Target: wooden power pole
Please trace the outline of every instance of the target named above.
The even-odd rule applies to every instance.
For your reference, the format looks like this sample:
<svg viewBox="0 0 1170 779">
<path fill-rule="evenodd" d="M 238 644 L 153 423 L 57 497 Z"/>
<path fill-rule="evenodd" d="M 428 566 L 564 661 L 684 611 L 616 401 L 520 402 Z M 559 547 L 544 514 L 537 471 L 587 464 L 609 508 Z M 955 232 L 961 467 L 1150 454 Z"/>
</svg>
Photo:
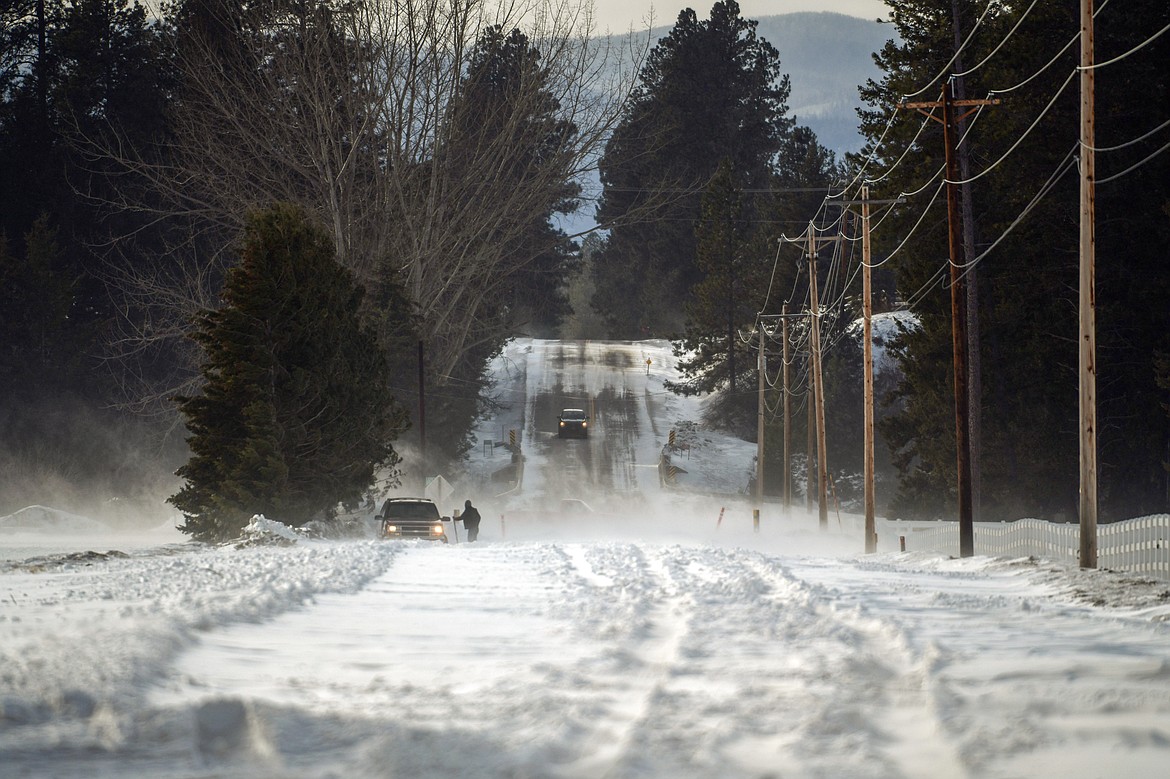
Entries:
<svg viewBox="0 0 1170 779">
<path fill-rule="evenodd" d="M 960 179 L 956 155 L 957 125 L 956 107 L 978 106 L 998 104 L 999 100 L 954 100 L 950 80 L 944 84 L 941 101 L 902 103 L 900 107 L 920 110 L 942 108 L 942 120 L 927 112 L 928 117 L 942 122 L 944 131 L 948 218 L 948 236 L 951 292 L 953 369 L 956 441 L 956 455 L 960 557 L 974 556 L 974 533 L 972 507 L 972 484 L 970 454 L 970 423 L 968 385 L 965 268 L 960 259 L 962 240 L 961 222 L 959 212 L 959 193 Z"/>
<path fill-rule="evenodd" d="M 943 112 L 944 138 L 945 146 L 952 319 L 953 373 L 956 422 L 957 480 L 959 516 L 960 557 L 969 557 L 974 555 L 970 454 L 966 303 L 965 278 L 960 258 L 962 242 L 958 195 L 958 167 L 955 155 L 956 129 L 951 82 L 944 85 Z"/>
<path fill-rule="evenodd" d="M 790 469 L 791 443 L 790 427 L 791 419 L 791 405 L 789 393 L 789 369 L 788 306 L 785 302 L 780 315 L 759 314 L 759 328 L 761 335 L 759 362 L 761 369 L 761 379 L 759 393 L 758 437 L 762 443 L 765 429 L 763 413 L 764 407 L 764 382 L 766 378 L 767 355 L 763 345 L 764 336 L 770 342 L 776 337 L 777 329 L 774 320 L 779 319 L 781 336 L 783 343 L 782 350 L 783 402 L 784 406 L 783 433 L 783 451 L 782 490 L 785 512 L 789 512 L 791 505 L 791 473 Z M 758 447 L 757 463 L 763 460 L 764 450 L 762 446 Z M 757 469 L 757 484 L 762 484 L 763 472 Z M 757 500 L 762 501 L 762 492 Z"/>
<path fill-rule="evenodd" d="M 965 116 L 956 116 L 958 166 L 961 179 L 960 196 L 964 261 L 966 265 L 966 292 L 969 419 L 970 447 L 970 464 L 972 476 L 972 513 L 974 521 L 979 521 L 981 509 L 982 414 L 981 410 L 982 394 L 981 341 L 979 314 L 979 298 L 978 269 L 971 264 L 975 257 L 975 230 L 972 187 L 970 179 L 970 144 L 962 141 L 966 134 Z M 952 0 L 952 11 L 955 54 L 954 68 L 961 73 L 954 78 L 954 96 L 958 102 L 967 99 L 963 68 L 963 3 L 959 0 Z"/>
<path fill-rule="evenodd" d="M 791 506 L 790 442 L 790 425 L 789 362 L 790 358 L 789 349 L 788 326 L 788 307 L 786 302 L 782 309 L 782 353 L 784 423 L 783 430 L 783 453 L 784 461 L 783 476 L 784 482 L 783 486 L 784 506 L 786 513 L 790 512 Z"/>
<path fill-rule="evenodd" d="M 836 201 L 840 206 L 861 205 L 863 268 L 863 378 L 864 404 L 864 486 L 865 516 L 865 553 L 877 552 L 877 542 L 875 508 L 875 410 L 872 344 L 872 256 L 870 236 L 870 206 L 874 204 L 892 204 L 904 202 L 904 198 L 872 201 L 869 197 L 869 188 L 868 184 L 861 186 L 861 200 Z"/>
<path fill-rule="evenodd" d="M 759 342 L 757 363 L 758 373 L 758 403 L 757 426 L 757 458 L 755 492 L 756 508 L 762 508 L 764 491 L 765 415 L 765 382 L 766 360 L 764 344 L 766 335 L 762 319 L 757 326 L 757 334 Z"/>
<path fill-rule="evenodd" d="M 861 190 L 862 208 L 863 290 L 863 305 L 864 375 L 863 379 L 864 397 L 864 461 L 865 553 L 876 553 L 877 547 L 875 510 L 874 459 L 874 387 L 872 345 L 872 309 L 869 192 L 868 185 L 863 185 Z"/>
<path fill-rule="evenodd" d="M 1080 566 L 1086 568 L 1097 568 L 1097 479 L 1095 327 L 1095 188 L 1094 45 L 1093 0 L 1081 0 L 1081 61 L 1080 153 L 1079 340 L 1080 476 L 1079 526 L 1080 538 Z"/>
<path fill-rule="evenodd" d="M 810 279 L 811 332 L 810 343 L 812 354 L 812 367 L 817 445 L 818 497 L 818 509 L 819 527 L 823 530 L 828 528 L 827 482 L 827 463 L 824 396 L 820 336 L 820 314 L 818 298 L 817 261 L 818 240 L 835 242 L 838 238 L 824 239 L 817 239 L 815 227 L 810 221 L 808 229 L 808 248 Z"/>
<path fill-rule="evenodd" d="M 811 514 L 814 486 L 816 479 L 816 426 L 815 405 L 813 393 L 811 376 L 813 363 L 811 346 L 808 351 L 808 368 L 810 377 L 807 382 L 806 399 L 807 417 L 806 428 L 807 432 L 806 493 L 806 510 Z"/>
</svg>

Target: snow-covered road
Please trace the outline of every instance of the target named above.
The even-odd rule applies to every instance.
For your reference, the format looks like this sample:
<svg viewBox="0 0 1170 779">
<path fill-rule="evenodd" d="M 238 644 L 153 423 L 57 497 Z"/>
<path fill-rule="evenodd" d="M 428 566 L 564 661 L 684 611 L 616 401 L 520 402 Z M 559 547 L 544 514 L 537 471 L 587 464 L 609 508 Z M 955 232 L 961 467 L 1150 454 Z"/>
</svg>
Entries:
<svg viewBox="0 0 1170 779">
<path fill-rule="evenodd" d="M 1029 561 L 957 560 L 896 554 L 832 557 L 778 553 L 802 539 L 777 533 L 729 538 L 726 544 L 574 539 L 454 545 L 304 542 L 290 549 L 206 550 L 119 558 L 35 571 L 17 565 L 0 578 L 1 775 L 7 776 L 176 777 L 518 777 L 1162 777 L 1170 757 L 1170 605 L 1150 591 L 1146 606 L 1092 606 L 1052 583 L 1062 572 Z"/>
</svg>

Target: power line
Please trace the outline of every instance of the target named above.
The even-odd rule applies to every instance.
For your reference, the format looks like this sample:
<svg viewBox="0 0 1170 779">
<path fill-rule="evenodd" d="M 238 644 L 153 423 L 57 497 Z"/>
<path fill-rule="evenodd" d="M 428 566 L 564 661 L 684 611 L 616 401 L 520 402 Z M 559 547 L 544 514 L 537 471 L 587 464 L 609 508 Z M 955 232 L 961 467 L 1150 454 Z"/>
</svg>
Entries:
<svg viewBox="0 0 1170 779">
<path fill-rule="evenodd" d="M 1038 125 L 1041 120 L 1047 115 L 1063 92 L 1078 74 L 1076 70 L 1073 70 L 1042 111 L 1025 130 L 1001 156 L 996 161 L 979 173 L 966 179 L 946 182 L 951 184 L 960 185 L 974 182 L 993 171 L 1008 158 L 1031 133 Z"/>
<path fill-rule="evenodd" d="M 980 69 L 996 56 L 1002 47 L 1012 38 L 1014 34 L 1035 7 L 1039 0 L 1034 0 L 1028 8 L 1020 17 L 1012 28 L 1008 33 L 981 62 L 965 71 L 958 73 L 952 74 L 952 78 L 960 78 L 974 73 Z"/>
<path fill-rule="evenodd" d="M 1124 176 L 1142 166 L 1169 149 L 1170 149 L 1170 142 L 1155 151 L 1139 162 L 1120 172 L 1106 178 L 1096 180 L 1097 185 L 1111 182 Z"/>
<path fill-rule="evenodd" d="M 956 49 L 950 60 L 945 64 L 938 75 L 918 91 L 903 96 L 903 101 L 907 98 L 919 96 L 932 86 L 937 84 L 948 73 L 951 66 L 955 63 L 972 40 L 993 6 L 999 4 L 994 0 L 988 0 L 986 7 L 973 26 L 966 39 Z"/>
<path fill-rule="evenodd" d="M 1056 184 L 1075 163 L 1077 146 L 1073 147 L 1028 204 L 996 240 L 986 249 L 967 264 L 967 270 L 974 267 L 990 254 L 1002 241 L 1006 239 L 1047 194 L 1053 190 Z"/>
<path fill-rule="evenodd" d="M 1106 153 L 1120 150 L 1136 144 L 1147 139 L 1163 129 L 1170 126 L 1170 119 L 1144 134 L 1127 142 L 1117 145 L 1109 147 L 1091 146 L 1086 146 L 1082 143 L 1082 147 L 1100 153 Z"/>
<path fill-rule="evenodd" d="M 1168 31 L 1170 31 L 1170 25 L 1167 25 L 1140 44 L 1131 49 L 1125 53 L 1107 61 L 1098 63 L 1085 67 L 1078 67 L 1077 71 L 1088 70 L 1095 70 L 1112 65 L 1125 59 L 1149 45 Z"/>
</svg>

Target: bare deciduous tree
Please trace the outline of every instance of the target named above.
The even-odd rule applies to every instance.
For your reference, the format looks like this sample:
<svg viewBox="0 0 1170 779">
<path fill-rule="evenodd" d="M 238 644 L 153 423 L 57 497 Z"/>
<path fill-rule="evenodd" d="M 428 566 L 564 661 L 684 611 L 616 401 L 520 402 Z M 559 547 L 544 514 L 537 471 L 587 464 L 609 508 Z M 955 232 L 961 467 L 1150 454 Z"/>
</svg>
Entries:
<svg viewBox="0 0 1170 779">
<path fill-rule="evenodd" d="M 374 0 L 364 3 L 299 3 L 247 12 L 230 0 L 201 0 L 184 4 L 172 22 L 181 86 L 173 107 L 173 139 L 165 165 L 122 150 L 103 149 L 149 185 L 151 195 L 121 205 L 156 211 L 159 218 L 178 219 L 219 249 L 175 253 L 155 271 L 120 272 L 115 284 L 147 308 L 170 312 L 167 328 L 141 323 L 127 332 L 123 347 L 133 349 L 132 339 L 173 337 L 193 308 L 206 305 L 208 263 L 236 238 L 248 212 L 276 201 L 294 202 L 317 214 L 330 229 L 339 259 L 369 285 L 397 278 L 417 305 L 434 375 L 439 379 L 452 373 L 464 355 L 505 339 L 514 324 L 497 304 L 508 280 L 531 263 L 537 251 L 520 240 L 533 222 L 562 206 L 568 184 L 595 165 L 638 69 L 616 68 L 606 39 L 594 37 L 592 8 L 588 0 L 527 0 L 493 3 L 482 0 Z M 481 37 L 491 29 L 522 30 L 539 60 L 487 115 L 475 115 L 486 106 L 467 101 L 470 60 Z M 564 132 L 550 138 L 549 125 L 532 119 L 550 113 Z"/>
</svg>

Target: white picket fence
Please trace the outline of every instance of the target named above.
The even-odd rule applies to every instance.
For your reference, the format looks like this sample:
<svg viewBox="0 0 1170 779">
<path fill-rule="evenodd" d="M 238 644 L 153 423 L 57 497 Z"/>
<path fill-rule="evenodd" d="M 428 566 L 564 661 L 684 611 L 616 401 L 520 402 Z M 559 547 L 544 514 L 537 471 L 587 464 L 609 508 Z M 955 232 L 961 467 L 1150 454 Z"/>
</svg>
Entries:
<svg viewBox="0 0 1170 779">
<path fill-rule="evenodd" d="M 1143 574 L 1170 580 L 1170 514 L 1159 514 L 1113 523 L 1098 525 L 1098 567 Z M 1022 519 L 1007 523 L 974 523 L 974 550 L 977 555 L 1000 556 L 1021 556 L 1030 555 L 1077 564 L 1079 556 L 1079 524 L 1058 524 L 1036 519 Z M 915 523 L 894 521 L 888 523 L 892 532 L 905 539 L 906 551 L 937 551 L 957 555 L 959 548 L 958 522 Z"/>
</svg>

